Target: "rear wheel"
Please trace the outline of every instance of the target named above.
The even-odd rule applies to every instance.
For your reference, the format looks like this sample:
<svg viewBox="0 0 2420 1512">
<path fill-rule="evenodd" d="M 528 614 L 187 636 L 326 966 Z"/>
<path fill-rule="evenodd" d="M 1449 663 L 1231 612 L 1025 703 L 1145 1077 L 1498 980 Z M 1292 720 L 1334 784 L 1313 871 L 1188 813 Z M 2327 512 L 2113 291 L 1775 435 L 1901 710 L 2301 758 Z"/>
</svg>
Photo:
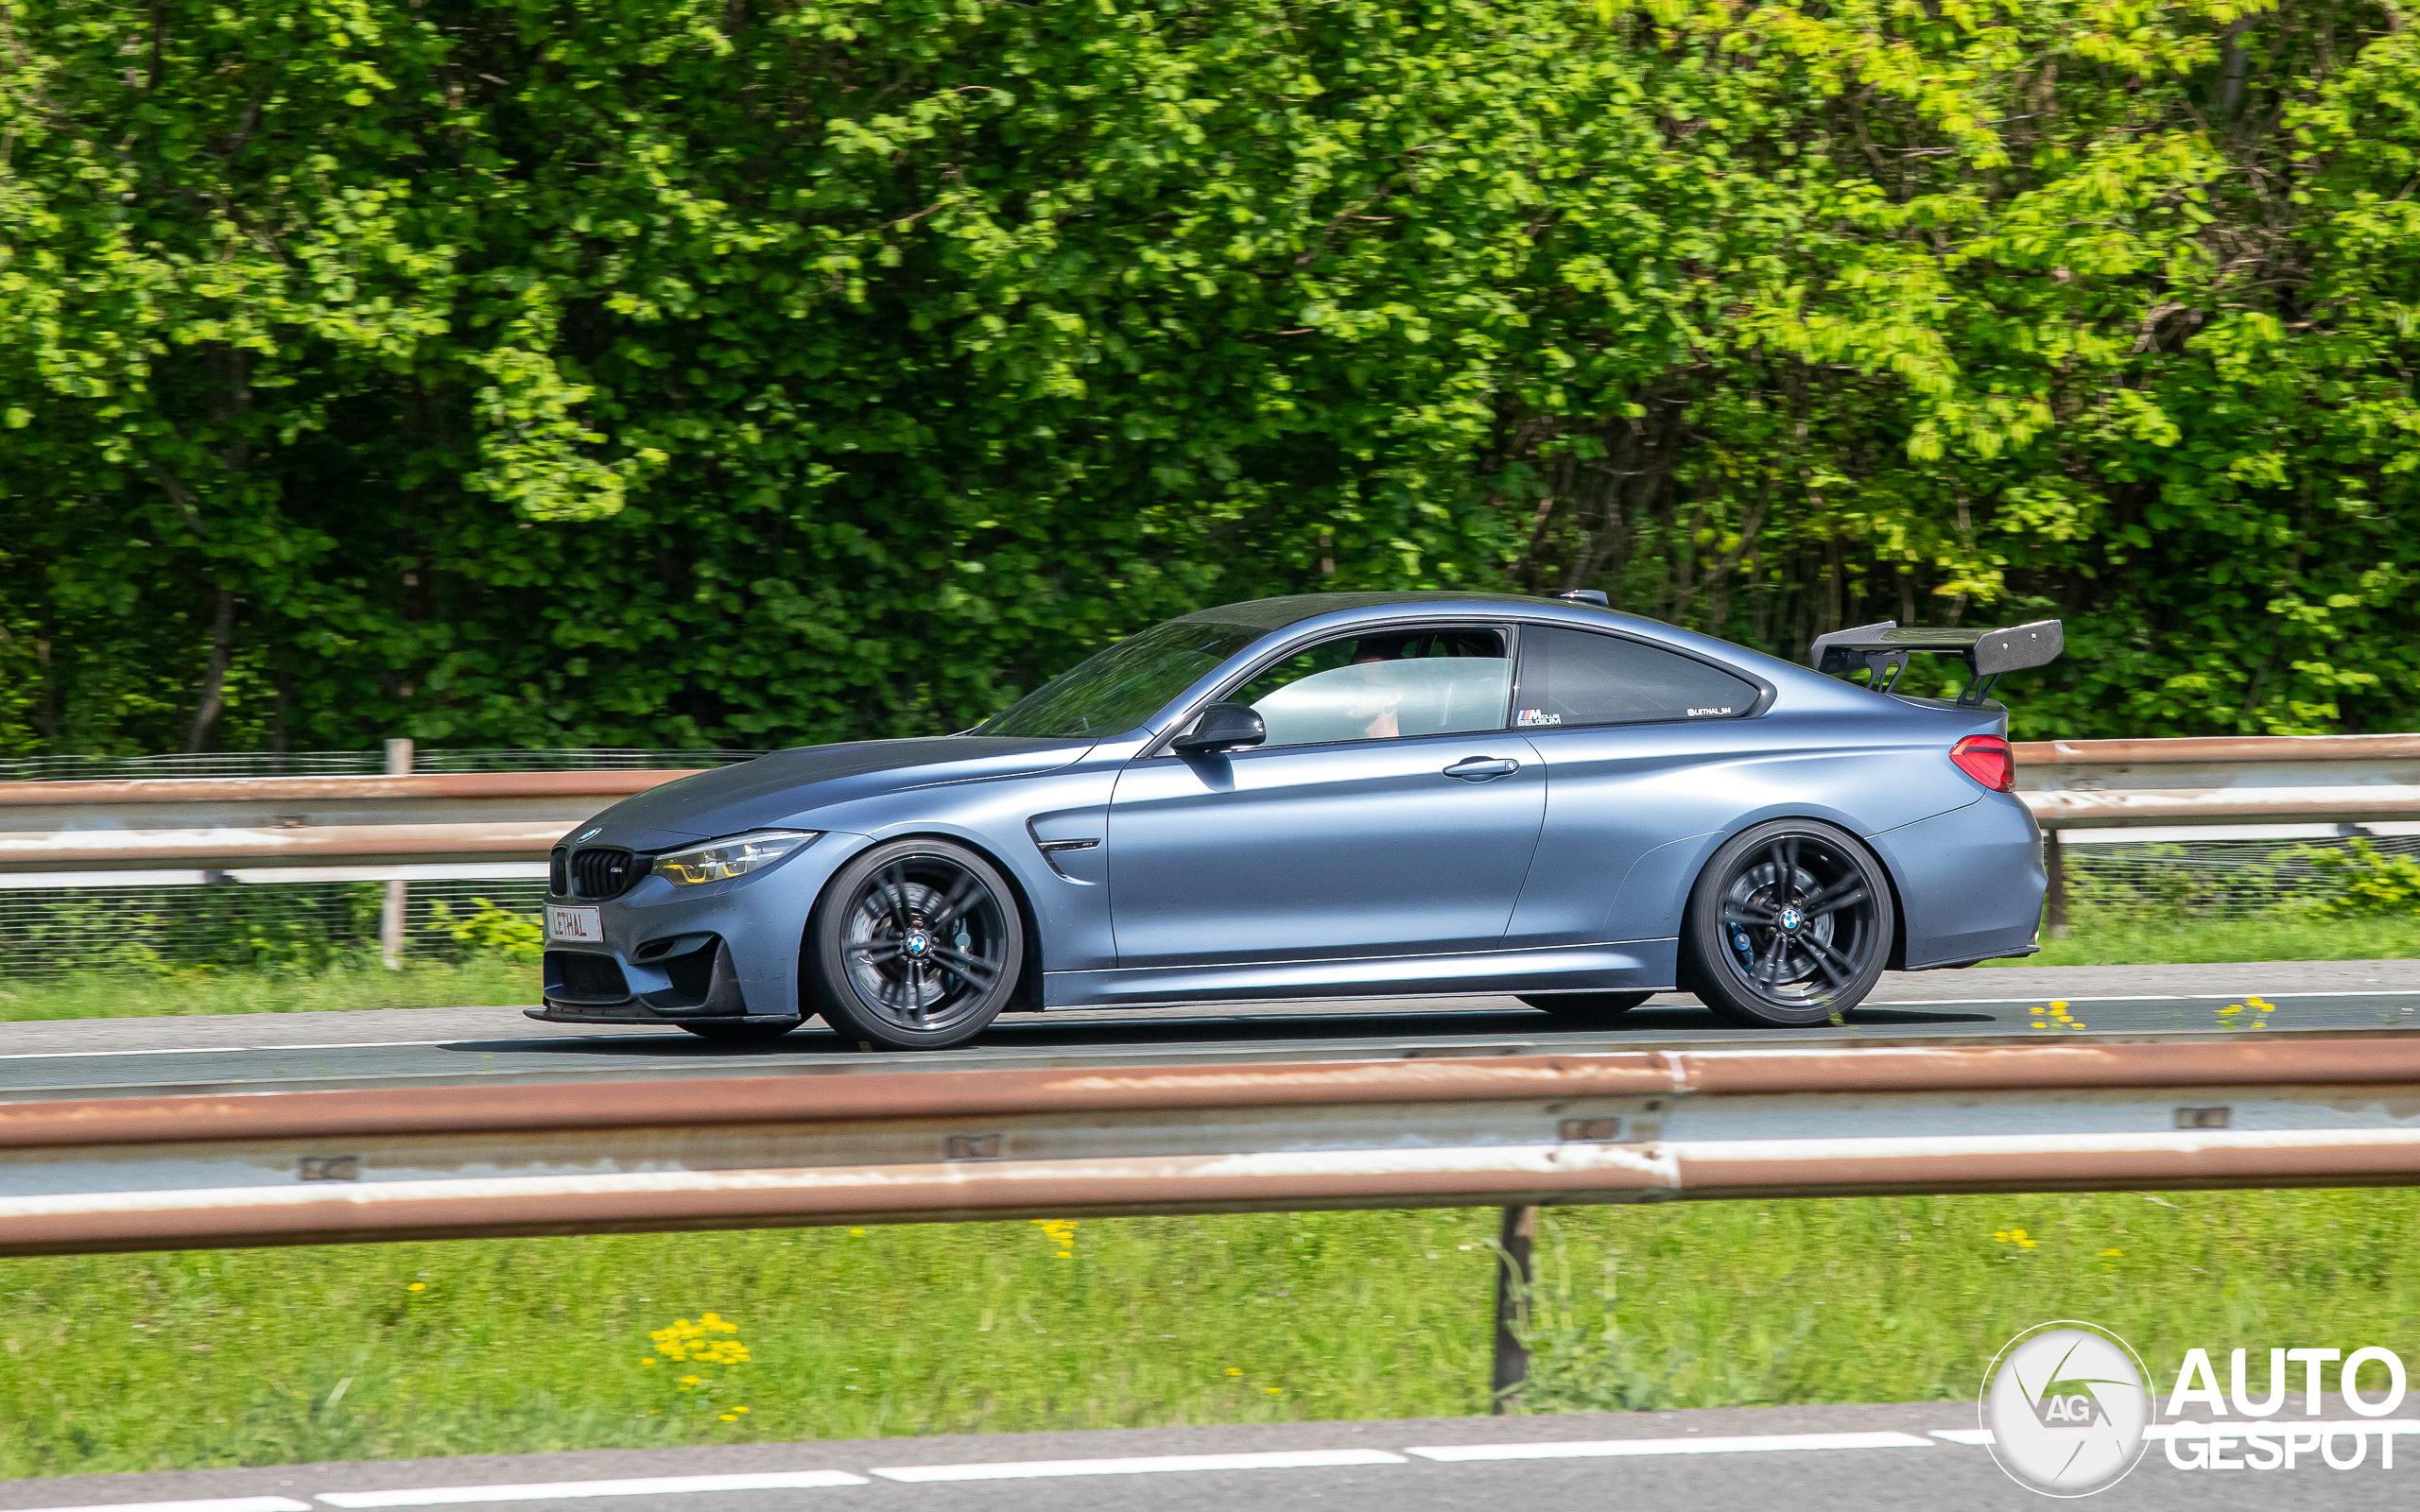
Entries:
<svg viewBox="0 0 2420 1512">
<path fill-rule="evenodd" d="M 992 1022 L 1014 994 L 1023 967 L 1023 932 L 1012 891 L 1002 875 L 977 853 L 946 841 L 917 838 L 878 846 L 844 868 L 829 886 L 810 926 L 806 974 L 810 1003 L 843 1038 L 900 1050 L 948 1048 L 972 1039 Z"/>
<path fill-rule="evenodd" d="M 1648 1001 L 1654 993 L 1641 992 L 1586 992 L 1553 994 L 1520 995 L 1518 1001 L 1574 1024 L 1597 1024 L 1609 1022 Z"/>
<path fill-rule="evenodd" d="M 1878 862 L 1855 838 L 1831 825 L 1810 820 L 1779 820 L 1754 826 L 1722 846 L 1704 868 L 1692 894 L 1683 940 L 1691 986 L 1710 1008 L 1740 1023 L 1762 1028 L 1823 1024 L 1859 1004 L 1875 986 L 1887 963 L 1895 920 L 1892 894 Z"/>
</svg>

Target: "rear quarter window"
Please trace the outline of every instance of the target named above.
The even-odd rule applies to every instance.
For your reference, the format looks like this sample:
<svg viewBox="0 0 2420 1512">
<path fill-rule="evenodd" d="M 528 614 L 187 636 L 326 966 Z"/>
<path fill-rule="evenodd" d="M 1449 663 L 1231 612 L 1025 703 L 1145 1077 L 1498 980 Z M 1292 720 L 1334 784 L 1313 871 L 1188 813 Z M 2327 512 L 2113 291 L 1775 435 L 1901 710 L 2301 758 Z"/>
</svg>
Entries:
<svg viewBox="0 0 2420 1512">
<path fill-rule="evenodd" d="M 1530 626 L 1521 632 L 1513 720 L 1515 729 L 1710 719 L 1743 716 L 1756 701 L 1760 691 L 1754 683 L 1686 656 L 1620 637 L 1570 629 Z"/>
</svg>

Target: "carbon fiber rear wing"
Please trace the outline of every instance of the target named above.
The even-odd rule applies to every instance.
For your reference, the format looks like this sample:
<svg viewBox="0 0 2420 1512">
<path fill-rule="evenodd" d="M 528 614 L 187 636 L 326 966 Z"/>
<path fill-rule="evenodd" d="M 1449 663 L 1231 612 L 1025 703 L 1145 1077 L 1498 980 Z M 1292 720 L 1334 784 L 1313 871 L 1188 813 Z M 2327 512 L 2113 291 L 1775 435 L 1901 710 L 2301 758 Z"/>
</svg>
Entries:
<svg viewBox="0 0 2420 1512">
<path fill-rule="evenodd" d="M 2048 620 L 2010 627 L 1984 629 L 1901 627 L 1893 621 L 1840 630 L 1817 637 L 1811 646 L 1810 664 L 1823 674 L 1847 677 L 1861 669 L 1869 674 L 1868 686 L 1884 693 L 1892 692 L 1913 652 L 1957 654 L 1964 659 L 1972 676 L 1956 701 L 1966 706 L 1980 706 L 1994 681 L 2003 673 L 2046 665 L 2060 655 L 2064 646 L 2062 621 Z"/>
</svg>

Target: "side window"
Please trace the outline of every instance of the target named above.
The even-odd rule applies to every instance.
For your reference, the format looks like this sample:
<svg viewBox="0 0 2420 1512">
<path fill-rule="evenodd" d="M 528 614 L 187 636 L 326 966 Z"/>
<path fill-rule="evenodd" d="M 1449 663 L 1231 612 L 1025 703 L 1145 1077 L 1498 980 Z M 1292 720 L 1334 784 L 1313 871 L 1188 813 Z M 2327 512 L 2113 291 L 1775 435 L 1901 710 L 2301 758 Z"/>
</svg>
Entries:
<svg viewBox="0 0 2420 1512">
<path fill-rule="evenodd" d="M 1514 702 L 1513 725 L 1517 729 L 1736 717 L 1745 713 L 1759 695 L 1755 685 L 1696 660 L 1634 641 L 1582 630 L 1530 627 L 1522 631 L 1519 682 Z"/>
<path fill-rule="evenodd" d="M 1416 736 L 1503 729 L 1511 675 L 1502 632 L 1479 627 L 1372 633 L 1321 643 L 1265 670 L 1229 697 L 1260 713 L 1269 732 L 1264 747 Z"/>
</svg>

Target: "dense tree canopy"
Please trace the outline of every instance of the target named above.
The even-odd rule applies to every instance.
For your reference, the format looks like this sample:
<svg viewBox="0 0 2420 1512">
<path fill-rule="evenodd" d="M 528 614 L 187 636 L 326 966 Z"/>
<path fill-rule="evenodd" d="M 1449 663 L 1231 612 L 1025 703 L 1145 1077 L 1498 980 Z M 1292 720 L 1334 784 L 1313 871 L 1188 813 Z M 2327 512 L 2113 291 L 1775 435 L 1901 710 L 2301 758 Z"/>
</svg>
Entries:
<svg viewBox="0 0 2420 1512">
<path fill-rule="evenodd" d="M 1843 623 L 2067 617 L 2069 659 L 2012 691 L 2022 734 L 2173 734 L 2415 727 L 2414 364 L 2420 352 L 2420 41 L 2394 6 L 2034 0 L 1757 5 L 1602 0 L 1120 0 L 1016 7 L 983 0 L 0 0 L 0 753 L 370 743 L 755 745 L 957 729 L 1111 638 L 1184 608 L 1317 586 L 1605 587 L 1620 606 L 1788 654 Z"/>
</svg>

